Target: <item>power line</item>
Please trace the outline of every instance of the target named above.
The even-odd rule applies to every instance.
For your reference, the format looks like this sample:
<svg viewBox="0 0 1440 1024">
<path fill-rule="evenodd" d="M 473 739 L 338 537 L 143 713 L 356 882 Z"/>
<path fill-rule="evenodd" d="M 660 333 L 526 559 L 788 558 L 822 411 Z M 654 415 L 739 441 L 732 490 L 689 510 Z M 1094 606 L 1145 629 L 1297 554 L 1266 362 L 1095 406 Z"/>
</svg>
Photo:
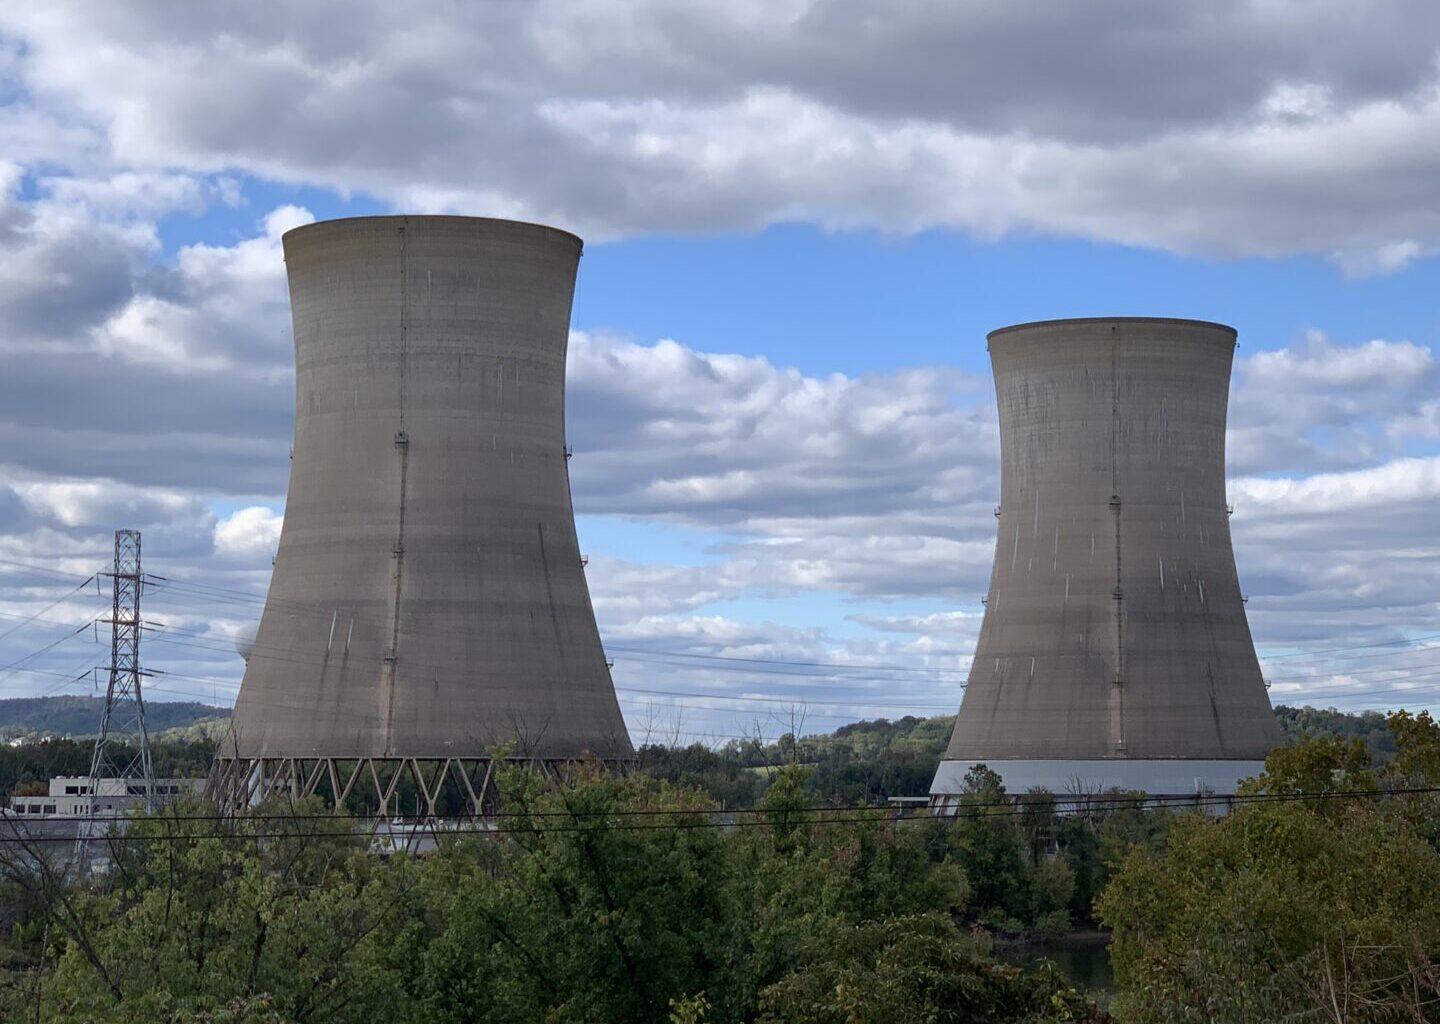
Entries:
<svg viewBox="0 0 1440 1024">
<path fill-rule="evenodd" d="M 66 635 L 16 661 L 4 666 L 0 666 L 0 676 L 17 669 L 43 654 L 78 635 L 93 624 L 97 620 L 92 619 Z"/>
<path fill-rule="evenodd" d="M 1440 640 L 1440 633 L 1411 638 L 1342 647 L 1304 651 L 1281 655 L 1266 656 L 1260 660 L 1269 661 L 1296 658 L 1304 658 L 1324 654 L 1346 652 L 1356 650 L 1365 650 L 1374 648 L 1405 645 L 1424 642 L 1432 640 Z"/>
<path fill-rule="evenodd" d="M 832 668 L 851 670 L 920 672 L 935 674 L 967 674 L 969 669 L 949 669 L 888 664 L 848 663 L 768 659 L 658 650 L 648 648 L 606 644 L 606 650 L 611 651 L 659 655 L 670 657 L 751 664 Z"/>
<path fill-rule="evenodd" d="M 617 686 L 615 689 L 620 692 L 699 699 L 732 700 L 739 701 L 775 703 L 793 705 L 813 699 L 816 704 L 831 706 L 866 707 L 875 708 L 909 708 L 925 710 L 955 711 L 955 706 L 948 704 L 865 703 L 841 699 L 835 700 L 799 697 L 794 698 L 782 697 L 752 697 L 733 695 L 711 694 Z"/>
<path fill-rule="evenodd" d="M 688 703 L 651 704 L 647 706 L 688 708 L 705 711 L 722 711 L 726 710 L 693 702 L 708 701 L 755 704 L 760 703 L 799 706 L 867 708 L 874 710 L 954 712 L 954 705 L 898 702 L 872 702 L 813 694 L 772 697 L 752 697 L 730 694 L 703 693 L 620 686 L 615 686 L 617 692 L 677 698 Z M 1399 685 L 1366 691 L 1343 690 L 1277 695 L 1277 700 L 1292 699 L 1306 701 L 1374 696 L 1428 696 L 1434 692 L 1431 687 L 1404 688 Z M 167 677 L 223 686 L 233 691 L 238 687 L 238 681 L 161 670 Z M 158 637 L 153 641 L 206 650 L 223 650 L 217 647 Z M 158 687 L 153 688 L 204 701 L 210 699 L 211 695 Z M 1440 673 L 1412 674 L 1394 682 L 1433 678 Z M 842 717 L 811 712 L 806 717 L 824 720 L 849 720 Z M 288 658 L 278 659 L 313 667 L 312 662 Z M 251 657 L 275 657 L 259 651 Z M 1198 702 L 1192 707 L 1203 708 L 1209 706 Z M 300 705 L 293 705 L 293 710 L 304 710 Z M 42 670 L 25 670 L 42 674 Z"/>
<path fill-rule="evenodd" d="M 38 619 L 45 614 L 68 600 L 93 581 L 96 577 L 92 575 L 66 593 L 60 598 L 31 615 L 23 619 L 19 624 L 0 634 L 0 641 L 2 641 Z"/>
<path fill-rule="evenodd" d="M 1116 797 L 1052 794 L 1040 799 L 1006 798 L 1004 803 L 946 807 L 935 813 L 908 814 L 902 809 L 873 806 L 860 808 L 864 813 L 849 817 L 843 808 L 760 809 L 755 812 L 794 826 L 931 820 L 947 825 L 962 820 L 1023 817 L 1031 807 L 1076 804 L 1079 810 L 1099 810 L 1126 805 L 1184 809 L 1264 803 L 1305 803 L 1344 799 L 1391 799 L 1402 795 L 1440 793 L 1440 786 L 1408 789 L 1347 791 L 1289 794 L 1178 795 L 1140 795 Z M 412 827 L 411 840 L 423 829 L 438 840 L 441 836 L 588 833 L 707 829 L 730 830 L 751 827 L 776 827 L 772 820 L 714 821 L 714 815 L 741 813 L 677 809 L 659 812 L 680 817 L 709 816 L 709 820 L 690 820 L 674 822 L 520 827 L 493 826 L 474 830 L 435 829 L 438 819 L 390 817 L 382 820 Z M 329 831 L 257 832 L 238 831 L 155 835 L 109 835 L 107 842 L 187 842 L 204 839 L 247 841 L 265 839 L 364 838 L 404 837 L 389 833 L 367 833 L 358 829 Z M 56 841 L 51 837 L 18 834 L 19 819 L 10 819 L 15 836 L 0 836 L 0 843 Z M 345 817 L 340 815 L 269 816 L 260 820 L 301 821 Z M 196 816 L 188 820 L 244 822 L 248 817 L 229 819 L 216 815 Z M 178 816 L 137 819 L 158 822 L 187 820 Z M 52 816 L 37 820 L 49 822 L 79 820 Z M 602 813 L 612 818 L 624 815 L 620 809 Z M 556 812 L 562 816 L 577 817 L 572 812 Z M 827 814 L 831 817 L 806 817 Z"/>
<path fill-rule="evenodd" d="M 74 579 L 81 578 L 80 574 L 59 570 L 36 564 L 0 558 L 0 565 L 7 565 L 56 576 L 67 577 Z"/>
<path fill-rule="evenodd" d="M 787 673 L 768 666 L 825 669 L 844 672 L 901 673 L 921 677 L 937 677 L 968 674 L 969 669 L 898 665 L 891 663 L 831 662 L 747 657 L 663 650 L 620 644 L 604 644 L 606 651 L 630 654 L 633 660 L 663 664 L 673 663 L 668 659 L 676 659 L 756 666 L 752 671 L 819 677 L 818 672 Z M 1407 639 L 1278 656 L 1262 659 L 1266 661 L 1382 647 L 1420 644 L 1432 639 L 1440 639 L 1440 634 Z M 266 599 L 252 593 L 180 581 L 166 581 L 170 585 L 237 595 L 251 602 L 266 604 Z M 271 599 L 279 607 L 288 606 L 315 615 L 334 614 L 335 608 L 297 602 Z M 1421 647 L 1416 649 L 1337 660 L 1342 661 L 1368 660 L 1378 657 L 1403 657 L 1410 654 L 1429 653 L 1430 648 Z M 1271 681 L 1308 681 L 1306 677 L 1282 677 Z M 411 624 L 406 627 L 411 632 L 426 632 L 423 626 Z M 1370 669 L 1358 671 L 1381 672 L 1388 669 Z M 367 621 L 352 615 L 353 621 Z"/>
<path fill-rule="evenodd" d="M 1345 667 L 1356 663 L 1380 660 L 1390 660 L 1422 655 L 1440 654 L 1440 645 L 1429 643 L 1401 650 L 1389 651 L 1382 654 L 1361 655 L 1347 658 L 1334 658 L 1322 662 L 1318 660 L 1315 666 L 1289 664 L 1285 668 L 1302 670 L 1308 669 L 1312 672 L 1332 672 L 1338 674 L 1360 674 L 1387 670 L 1384 666 L 1352 670 Z M 1290 677 L 1270 677 L 1275 680 L 1292 680 L 1310 678 L 1309 676 L 1294 676 Z"/>
</svg>

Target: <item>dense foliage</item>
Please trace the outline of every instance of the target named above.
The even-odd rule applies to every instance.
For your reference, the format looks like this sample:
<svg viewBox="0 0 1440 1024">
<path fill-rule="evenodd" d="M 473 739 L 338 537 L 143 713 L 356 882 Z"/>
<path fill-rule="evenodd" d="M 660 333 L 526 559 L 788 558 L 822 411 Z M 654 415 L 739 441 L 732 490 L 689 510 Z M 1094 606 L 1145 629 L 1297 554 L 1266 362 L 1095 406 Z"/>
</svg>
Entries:
<svg viewBox="0 0 1440 1024">
<path fill-rule="evenodd" d="M 984 765 L 968 773 L 954 818 L 909 817 L 862 805 L 939 748 L 924 720 L 860 724 L 833 736 L 721 748 L 646 748 L 642 771 L 622 779 L 599 772 L 562 784 L 519 768 L 499 773 L 500 813 L 490 830 L 451 836 L 426 858 L 378 857 L 350 821 L 309 806 L 274 805 L 226 822 L 197 802 L 137 820 L 113 850 L 113 869 L 80 884 L 50 852 L 14 831 L 0 847 L 0 919 L 15 922 L 0 961 L 0 1020 L 270 1024 L 365 1021 L 731 1022 L 1104 1021 L 1110 1017 L 1048 967 L 1027 971 L 995 960 L 993 937 L 1110 926 L 1119 992 L 1110 1011 L 1119 1022 L 1440 1020 L 1440 742 L 1440 728 L 1426 714 L 1390 716 L 1383 744 L 1369 730 L 1310 716 L 1307 737 L 1277 750 L 1229 816 L 1145 807 L 1133 795 L 1103 794 L 1078 812 L 1059 813 L 1049 793 L 1010 794 Z M 88 758 L 88 744 L 53 741 L 26 754 L 59 772 Z M 180 745 L 172 763 L 202 753 Z"/>
<path fill-rule="evenodd" d="M 1251 791 L 1255 799 L 1223 818 L 1189 817 L 1177 821 L 1163 850 L 1134 850 L 1100 900 L 1101 917 L 1114 929 L 1113 960 L 1122 991 L 1116 1003 L 1117 1019 L 1131 1022 L 1274 1021 L 1424 1021 L 1440 1019 L 1440 900 L 1434 885 L 1440 866 L 1440 741 L 1440 729 L 1425 713 L 1417 717 L 1401 712 L 1389 720 L 1396 755 L 1377 771 L 1364 738 L 1320 738 L 1274 751 Z"/>
<path fill-rule="evenodd" d="M 847 724 L 830 734 L 797 737 L 789 732 L 773 741 L 733 740 L 716 750 L 697 743 L 683 748 L 650 743 L 640 748 L 641 768 L 661 779 L 701 786 L 727 808 L 753 807 L 777 767 L 799 763 L 808 766 L 807 791 L 817 800 L 839 804 L 876 803 L 892 796 L 925 797 L 953 726 L 953 716 L 924 718 L 908 717 L 893 721 L 882 719 Z"/>
<path fill-rule="evenodd" d="M 1396 750 L 1395 739 L 1387 724 L 1386 716 L 1373 710 L 1352 713 L 1304 706 L 1299 707 L 1280 705 L 1273 709 L 1288 742 L 1292 744 L 1308 739 L 1362 740 L 1373 763 L 1379 764 L 1393 756 Z"/>
<path fill-rule="evenodd" d="M 952 827 L 938 820 L 897 823 L 890 812 L 813 809 L 804 768 L 780 769 L 766 793 L 763 813 L 719 829 L 707 795 L 640 775 L 621 780 L 601 774 L 560 787 L 521 769 L 502 772 L 503 815 L 489 835 L 454 838 L 428 858 L 376 858 L 337 819 L 274 806 L 221 826 L 194 804 L 135 822 L 109 874 L 78 889 L 13 848 L 3 855 L 10 899 L 24 911 L 10 950 L 19 961 L 0 994 L 0 1016 L 61 1021 L 693 1021 L 837 1022 L 901 1020 L 1031 1022 L 1107 1019 L 1088 999 L 1053 974 L 1000 965 L 968 923 L 983 913 L 965 867 L 1025 856 L 1014 814 Z M 1013 839 L 1000 841 L 1001 822 L 1011 823 Z M 995 796 L 976 787 L 977 806 Z"/>
</svg>

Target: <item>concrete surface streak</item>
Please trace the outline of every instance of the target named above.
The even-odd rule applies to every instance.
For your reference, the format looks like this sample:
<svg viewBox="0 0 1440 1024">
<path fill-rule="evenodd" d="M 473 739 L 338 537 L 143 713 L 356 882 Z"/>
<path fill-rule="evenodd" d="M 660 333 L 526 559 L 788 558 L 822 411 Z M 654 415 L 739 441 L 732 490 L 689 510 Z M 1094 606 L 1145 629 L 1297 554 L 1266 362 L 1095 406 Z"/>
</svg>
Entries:
<svg viewBox="0 0 1440 1024">
<path fill-rule="evenodd" d="M 582 242 L 572 234 L 539 225 L 476 218 L 415 216 L 336 220 L 297 228 L 284 235 L 297 358 L 295 442 L 285 519 L 271 586 L 234 712 L 232 745 L 221 754 L 243 757 L 481 757 L 496 743 L 513 742 L 511 754 L 545 758 L 633 756 L 590 605 L 573 519 L 564 428 L 564 381 L 571 300 Z"/>
<path fill-rule="evenodd" d="M 1045 322 L 1005 328 L 989 335 L 1001 430 L 1002 492 L 996 553 L 981 633 L 946 761 L 1129 759 L 1261 760 L 1281 738 L 1262 680 L 1236 574 L 1225 495 L 1225 424 L 1235 331 L 1222 325 L 1187 320 L 1108 318 Z"/>
</svg>

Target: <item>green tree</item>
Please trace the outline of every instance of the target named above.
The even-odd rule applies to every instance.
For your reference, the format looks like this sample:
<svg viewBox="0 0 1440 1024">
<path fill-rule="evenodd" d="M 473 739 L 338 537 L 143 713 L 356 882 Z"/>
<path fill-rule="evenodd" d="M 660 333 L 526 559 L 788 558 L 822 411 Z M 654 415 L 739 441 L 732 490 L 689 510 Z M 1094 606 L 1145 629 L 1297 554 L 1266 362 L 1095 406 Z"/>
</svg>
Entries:
<svg viewBox="0 0 1440 1024">
<path fill-rule="evenodd" d="M 514 767 L 502 771 L 498 781 L 507 832 L 498 839 L 461 843 L 431 859 L 423 868 L 427 906 L 439 925 L 425 947 L 414 952 L 421 969 L 414 991 L 427 1021 L 636 1021 L 665 1019 L 672 999 L 703 991 L 709 994 L 721 1019 L 733 1019 L 731 1001 L 739 989 L 730 979 L 742 957 L 743 930 L 723 835 L 707 826 L 708 800 L 647 781 L 598 776 L 571 787 L 551 787 L 538 774 Z"/>
<path fill-rule="evenodd" d="M 365 857 L 347 822 L 319 815 L 315 807 L 262 806 L 253 817 L 225 823 L 208 816 L 214 811 L 199 803 L 185 803 L 134 821 L 127 836 L 112 844 L 113 870 L 90 888 L 52 894 L 42 959 L 55 965 L 43 982 L 41 999 L 44 1020 L 126 1024 L 210 1014 L 216 1019 L 265 1020 L 271 1012 L 287 1022 L 368 1020 L 393 1007 L 400 988 L 376 968 L 369 947 L 378 934 L 404 917 L 408 883 L 403 865 L 385 866 Z"/>
<path fill-rule="evenodd" d="M 801 964 L 782 979 L 766 987 L 760 994 L 760 1024 L 885 1024 L 914 1021 L 948 1024 L 1068 1021 L 1100 1022 L 1109 1019 L 1094 1003 L 1047 972 L 1032 975 L 994 962 L 984 941 L 961 933 L 947 916 L 928 914 L 854 923 L 834 921 L 811 938 L 803 947 Z"/>
<path fill-rule="evenodd" d="M 1356 743 L 1323 738 L 1273 752 L 1255 791 L 1276 798 L 1241 807 L 1222 819 L 1186 814 L 1175 821 L 1163 852 L 1134 848 L 1100 899 L 1100 916 L 1113 930 L 1112 960 L 1121 990 L 1114 1007 L 1118 1018 L 1133 1022 L 1307 1019 L 1354 1021 L 1430 1020 L 1440 989 L 1430 957 L 1440 946 L 1440 904 L 1433 892 L 1440 854 L 1423 827 L 1432 809 L 1407 797 L 1303 799 L 1317 793 L 1370 793 L 1376 783 Z M 1401 764 L 1431 732 L 1396 723 Z"/>
<path fill-rule="evenodd" d="M 963 790 L 948 838 L 955 859 L 963 870 L 970 886 L 972 912 L 981 922 L 1011 930 L 1020 930 L 1033 918 L 1026 842 L 1017 823 L 1017 812 L 1006 792 L 1000 776 L 983 764 L 970 768 L 963 782 Z"/>
</svg>

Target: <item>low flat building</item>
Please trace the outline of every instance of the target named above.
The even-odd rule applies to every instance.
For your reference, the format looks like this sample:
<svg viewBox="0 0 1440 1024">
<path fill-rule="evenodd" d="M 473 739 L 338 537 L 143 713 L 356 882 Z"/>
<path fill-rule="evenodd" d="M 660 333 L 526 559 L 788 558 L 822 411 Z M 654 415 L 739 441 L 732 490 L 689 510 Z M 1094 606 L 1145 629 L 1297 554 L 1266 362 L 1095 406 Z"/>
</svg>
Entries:
<svg viewBox="0 0 1440 1024">
<path fill-rule="evenodd" d="M 16 815 L 31 818 L 53 817 L 70 818 L 89 815 L 91 811 L 90 777 L 61 776 L 50 779 L 47 795 L 11 795 L 8 809 Z M 95 815 L 103 817 L 118 817 L 130 810 L 145 803 L 145 783 L 132 779 L 99 779 L 93 799 Z M 203 789 L 204 779 L 172 779 L 155 779 L 154 798 L 157 804 L 167 803 L 183 795 L 198 795 Z"/>
</svg>

